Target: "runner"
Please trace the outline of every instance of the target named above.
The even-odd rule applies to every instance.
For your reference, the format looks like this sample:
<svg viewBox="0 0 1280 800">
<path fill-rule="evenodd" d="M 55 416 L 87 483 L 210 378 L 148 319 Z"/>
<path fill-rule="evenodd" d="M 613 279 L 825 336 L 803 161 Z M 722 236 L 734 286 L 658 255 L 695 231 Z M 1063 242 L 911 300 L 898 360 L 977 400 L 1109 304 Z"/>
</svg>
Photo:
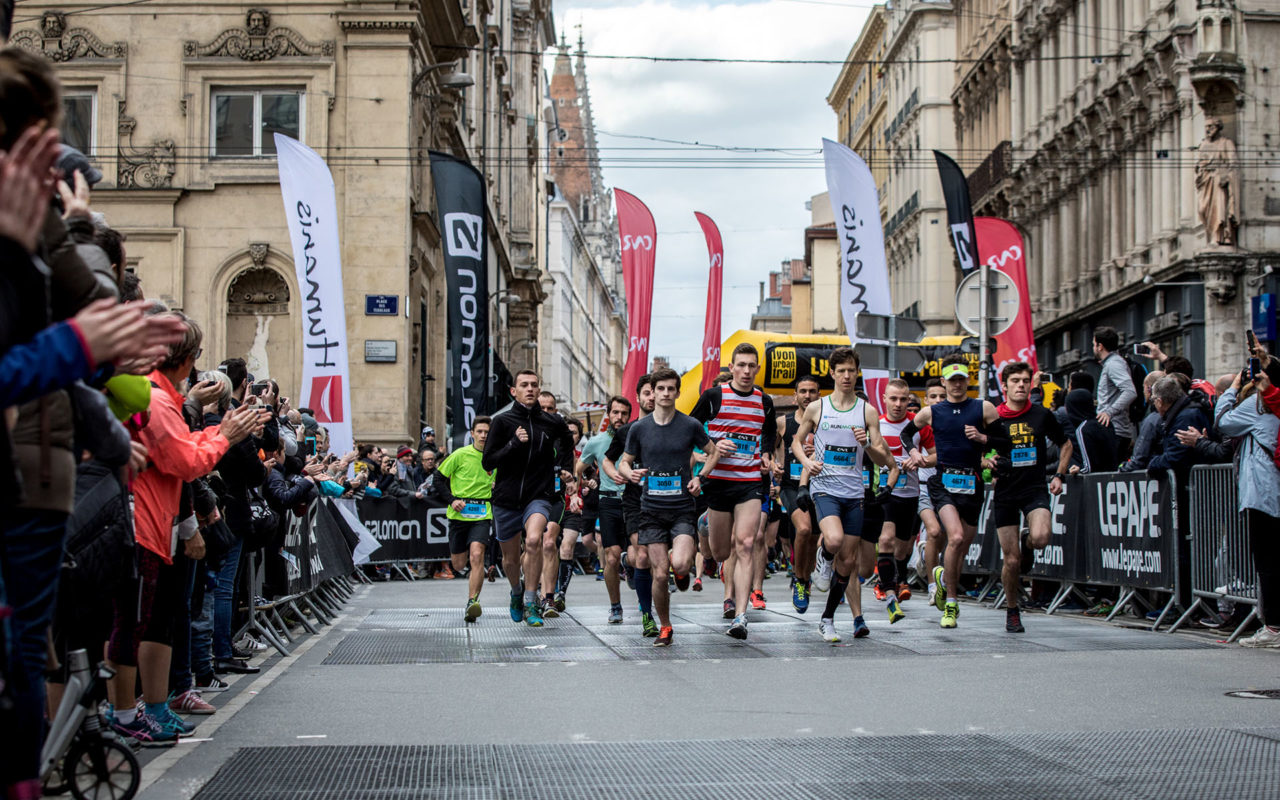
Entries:
<svg viewBox="0 0 1280 800">
<path fill-rule="evenodd" d="M 1072 455 L 1072 445 L 1054 414 L 1041 405 L 1029 402 L 1034 379 L 1030 365 L 1024 362 L 1014 362 L 1004 367 L 1000 374 L 1006 401 L 998 407 L 1000 425 L 1009 439 L 1011 448 L 1007 453 L 1001 453 L 1001 461 L 1008 460 L 997 472 L 994 493 L 994 518 L 1003 554 L 1002 584 L 1006 600 L 1006 631 L 1024 633 L 1019 606 L 1021 576 L 1029 572 L 1034 562 L 1034 550 L 1042 550 L 1051 540 L 1051 494 L 1060 495 Z M 1046 440 L 1060 447 L 1057 469 L 1046 491 L 1044 477 L 1049 462 Z M 1027 529 L 1019 535 L 1023 518 Z"/>
<path fill-rule="evenodd" d="M 628 420 L 632 407 L 630 401 L 620 396 L 613 396 L 607 404 L 608 429 L 588 440 L 575 467 L 575 475 L 581 478 L 592 465 L 599 465 L 598 509 L 597 526 L 603 554 L 604 577 L 611 607 L 608 619 L 609 624 L 620 624 L 623 620 L 620 592 L 619 570 L 621 553 L 629 544 L 622 509 L 623 488 L 610 473 L 603 468 L 604 455 Z"/>
<path fill-rule="evenodd" d="M 780 504 L 790 518 L 794 537 L 793 548 L 793 568 L 792 603 L 797 612 L 806 613 L 810 601 L 810 574 L 814 567 L 815 542 L 811 500 L 806 499 L 801 506 L 800 480 L 803 464 L 792 455 L 791 446 L 799 426 L 799 420 L 810 403 L 819 398 L 819 381 L 810 374 L 798 378 L 795 384 L 795 411 L 779 419 L 778 428 L 782 432 L 781 441 L 774 459 L 783 465 L 780 480 Z M 805 454 L 813 455 L 812 442 L 804 442 Z"/>
<path fill-rule="evenodd" d="M 864 502 L 862 459 L 865 452 L 876 465 L 889 468 L 886 485 L 896 485 L 899 470 L 880 434 L 879 416 L 874 407 L 853 392 L 860 371 L 859 358 L 852 348 L 842 347 L 834 349 L 827 360 L 835 386 L 832 394 L 806 408 L 792 444 L 793 454 L 809 472 L 809 486 L 821 533 L 812 580 L 814 588 L 829 593 L 818 629 L 826 641 L 839 642 L 833 619 L 842 595 L 846 596 L 854 619 L 854 636 L 859 639 L 870 633 L 861 613 L 861 583 L 851 580 L 861 559 L 867 559 L 880 530 L 868 531 L 863 526 Z M 814 455 L 806 455 L 802 444 L 810 433 L 814 433 Z"/>
<path fill-rule="evenodd" d="M 541 571 L 539 578 L 539 603 L 544 619 L 559 617 L 559 610 L 554 601 L 554 592 L 558 583 L 559 561 L 559 545 L 562 529 L 561 524 L 567 508 L 565 479 L 558 472 L 553 479 L 555 498 L 547 524 L 546 535 L 542 538 Z M 551 391 L 541 390 L 538 396 L 539 405 L 545 413 L 568 423 L 559 411 L 556 396 Z"/>
<path fill-rule="evenodd" d="M 561 537 L 560 535 L 558 570 L 552 607 L 558 612 L 565 611 L 567 589 L 573 575 L 574 555 L 580 534 L 584 529 L 583 519 L 584 505 L 584 483 L 576 473 L 577 457 L 580 453 L 583 434 L 583 422 L 570 416 L 565 422 L 569 427 L 574 445 L 575 463 L 575 476 L 566 482 L 564 495 L 565 511 L 560 523 Z M 547 571 L 544 565 L 544 576 Z"/>
<path fill-rule="evenodd" d="M 736 556 L 736 568 L 724 571 L 724 580 L 733 582 L 732 594 L 725 602 L 725 614 L 736 614 L 726 633 L 739 640 L 747 637 L 747 606 L 751 589 L 755 543 L 760 521 L 760 485 L 762 468 L 771 471 L 776 435 L 776 419 L 771 398 L 753 384 L 760 367 L 758 351 L 748 342 L 735 347 L 731 360 L 731 380 L 724 385 L 711 387 L 701 395 L 690 416 L 704 423 L 719 452 L 718 462 L 705 485 L 709 510 L 709 539 L 713 555 L 719 560 L 727 559 L 731 553 Z"/>
<path fill-rule="evenodd" d="M 469 565 L 468 584 L 468 600 L 464 612 L 465 621 L 473 624 L 482 614 L 479 598 L 485 574 L 484 562 L 493 519 L 490 501 L 493 485 L 493 473 L 482 468 L 483 453 L 491 426 L 491 420 L 487 415 L 474 418 L 471 429 L 472 443 L 456 450 L 447 457 L 438 469 L 449 481 L 449 490 L 454 499 L 446 510 L 452 565 L 455 571 L 460 571 Z"/>
<path fill-rule="evenodd" d="M 904 616 L 898 605 L 902 598 L 900 586 L 905 586 L 907 576 L 900 554 L 904 547 L 908 552 L 919 528 L 918 517 L 920 486 L 917 464 L 909 463 L 908 448 L 932 447 L 932 432 L 927 428 L 918 434 L 904 448 L 900 432 L 915 416 L 907 411 L 911 393 L 906 380 L 892 379 L 886 384 L 883 396 L 884 413 L 880 418 L 881 433 L 899 469 L 899 477 L 883 507 L 884 516 L 877 548 L 877 571 L 880 576 L 875 595 L 884 602 L 892 624 Z M 925 456 L 927 463 L 932 464 L 933 456 Z"/>
<path fill-rule="evenodd" d="M 925 538 L 921 565 L 917 572 L 925 577 L 927 585 L 927 596 L 932 602 L 936 589 L 935 568 L 939 567 L 941 555 L 946 546 L 941 524 L 933 507 L 927 487 L 930 479 L 936 472 L 936 466 L 922 466 L 917 469 L 918 478 L 922 488 L 919 494 L 918 514 L 924 530 Z M 926 382 L 925 395 L 925 406 L 929 407 L 945 399 L 946 391 L 940 378 L 931 378 Z M 927 452 L 930 464 L 936 464 L 936 453 L 933 446 L 926 446 L 926 450 L 922 451 L 922 457 Z M 929 442 L 933 441 L 931 429 L 926 429 L 929 433 Z"/>
<path fill-rule="evenodd" d="M 496 471 L 492 497 L 495 534 L 502 551 L 503 568 L 512 587 L 510 609 L 512 621 L 524 620 L 530 627 L 540 627 L 544 622 L 537 591 L 542 571 L 543 541 L 557 501 L 556 478 L 569 476 L 573 449 L 569 430 L 562 418 L 545 412 L 538 404 L 539 378 L 532 370 L 521 370 L 516 376 L 512 394 L 514 401 L 507 410 L 493 418 L 490 435 L 494 441 L 483 452 L 482 468 Z M 524 593 L 520 594 L 520 534 L 525 534 L 523 559 Z"/>
<path fill-rule="evenodd" d="M 647 551 L 652 574 L 651 583 L 655 609 L 661 624 L 655 647 L 669 646 L 674 639 L 669 610 L 668 567 L 674 572 L 676 586 L 681 591 L 688 589 L 697 546 L 697 514 L 694 499 L 701 491 L 701 480 L 715 468 L 718 454 L 715 448 L 707 448 L 711 438 L 697 421 L 674 409 L 679 393 L 680 375 L 670 368 L 659 368 L 651 374 L 655 405 L 654 412 L 631 425 L 624 453 L 619 462 L 619 470 L 630 484 L 642 487 L 638 542 Z M 711 454 L 695 474 L 690 474 L 694 448 L 706 448 Z"/>
<path fill-rule="evenodd" d="M 994 405 L 988 401 L 969 398 L 969 367 L 963 355 L 954 353 L 941 360 L 941 371 L 946 390 L 946 399 L 923 410 L 913 420 L 907 422 L 900 435 L 904 439 L 911 440 L 919 428 L 932 425 L 937 459 L 937 473 L 928 481 L 927 488 L 933 505 L 946 532 L 945 568 L 934 567 L 935 590 L 934 602 L 943 612 L 941 628 L 955 628 L 959 614 L 958 593 L 964 558 L 975 534 L 983 500 L 983 483 L 980 473 L 983 452 L 1008 445 L 1001 426 L 996 425 L 999 415 Z M 912 462 L 917 468 L 926 461 L 917 448 L 911 451 Z"/>
<path fill-rule="evenodd" d="M 623 519 L 627 536 L 627 554 L 622 567 L 631 569 L 630 585 L 636 593 L 640 611 L 643 635 L 650 638 L 659 636 L 659 629 L 652 615 L 651 575 L 647 549 L 639 546 L 638 539 L 641 508 L 641 492 L 639 486 L 629 483 L 618 473 L 616 465 L 624 452 L 632 422 L 619 429 L 605 454 L 603 469 L 613 471 L 615 481 L 623 486 L 622 503 Z M 654 410 L 654 398 L 651 378 L 647 373 L 637 380 L 636 393 L 640 419 L 648 415 Z"/>
</svg>

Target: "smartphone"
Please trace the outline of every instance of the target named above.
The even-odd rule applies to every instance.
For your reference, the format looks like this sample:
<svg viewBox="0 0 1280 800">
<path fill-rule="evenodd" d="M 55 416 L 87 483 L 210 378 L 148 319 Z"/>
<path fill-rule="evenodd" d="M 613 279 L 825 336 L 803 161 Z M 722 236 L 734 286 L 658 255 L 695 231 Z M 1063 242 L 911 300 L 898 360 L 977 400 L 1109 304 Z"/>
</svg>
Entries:
<svg viewBox="0 0 1280 800">
<path fill-rule="evenodd" d="M 261 396 L 270 386 L 269 382 L 258 382 L 251 385 L 250 393 L 256 396 Z"/>
<path fill-rule="evenodd" d="M 1132 349 L 1134 356 L 1147 356 L 1147 352 L 1146 348 L 1143 344 L 1140 343 L 1132 345 Z"/>
<path fill-rule="evenodd" d="M 1254 357 L 1249 359 L 1248 374 L 1251 381 L 1256 381 L 1261 376 L 1262 372 L 1261 362 L 1259 358 Z"/>
<path fill-rule="evenodd" d="M 304 437 L 303 455 L 308 457 L 310 456 L 314 456 L 316 452 L 316 437 L 310 436 Z"/>
<path fill-rule="evenodd" d="M 1251 328 L 1246 329 L 1246 337 L 1249 351 L 1252 352 L 1258 346 L 1258 341 L 1254 332 Z"/>
</svg>

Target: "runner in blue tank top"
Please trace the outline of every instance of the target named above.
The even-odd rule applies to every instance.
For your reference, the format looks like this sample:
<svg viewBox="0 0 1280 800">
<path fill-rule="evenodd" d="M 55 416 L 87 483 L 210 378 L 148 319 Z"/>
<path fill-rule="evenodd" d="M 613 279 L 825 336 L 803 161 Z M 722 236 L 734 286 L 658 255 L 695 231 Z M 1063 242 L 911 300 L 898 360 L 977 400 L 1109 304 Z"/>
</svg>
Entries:
<svg viewBox="0 0 1280 800">
<path fill-rule="evenodd" d="M 998 446 L 994 440 L 1007 439 L 998 423 L 999 413 L 991 402 L 969 398 L 969 368 L 962 354 L 954 354 L 942 359 L 941 376 L 946 387 L 946 400 L 923 409 L 902 431 L 901 438 L 909 442 L 918 428 L 932 427 L 936 450 L 937 472 L 928 482 L 927 488 L 932 503 L 942 523 L 947 539 L 943 567 L 934 567 L 935 589 L 934 602 L 943 613 L 941 628 L 955 628 L 959 612 L 958 591 L 964 556 L 973 540 L 983 500 L 983 453 Z M 908 464 L 923 465 L 925 456 L 913 448 Z"/>
</svg>

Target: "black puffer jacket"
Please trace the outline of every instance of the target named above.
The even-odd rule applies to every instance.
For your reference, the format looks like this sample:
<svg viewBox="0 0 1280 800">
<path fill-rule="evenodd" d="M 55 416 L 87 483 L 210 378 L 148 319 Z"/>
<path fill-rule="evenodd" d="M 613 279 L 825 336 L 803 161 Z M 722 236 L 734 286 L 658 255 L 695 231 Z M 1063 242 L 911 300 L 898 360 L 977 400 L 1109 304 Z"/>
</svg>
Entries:
<svg viewBox="0 0 1280 800">
<path fill-rule="evenodd" d="M 486 470 L 496 470 L 492 499 L 493 505 L 505 508 L 523 508 L 535 499 L 556 503 L 555 478 L 560 470 L 572 471 L 574 445 L 568 426 L 560 415 L 547 413 L 537 406 L 530 408 L 514 402 L 510 408 L 493 418 L 488 441 L 482 459 L 482 467 Z M 516 430 L 522 426 L 528 434 L 528 442 L 522 442 L 516 435 Z"/>
</svg>

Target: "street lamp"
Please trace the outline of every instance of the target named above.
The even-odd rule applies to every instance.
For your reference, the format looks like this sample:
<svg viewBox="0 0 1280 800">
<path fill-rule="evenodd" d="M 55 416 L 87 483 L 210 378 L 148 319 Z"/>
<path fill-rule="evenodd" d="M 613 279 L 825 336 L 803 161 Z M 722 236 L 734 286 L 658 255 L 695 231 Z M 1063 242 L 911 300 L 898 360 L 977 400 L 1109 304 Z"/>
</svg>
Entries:
<svg viewBox="0 0 1280 800">
<path fill-rule="evenodd" d="M 537 341 L 529 336 L 516 340 L 508 345 L 507 350 L 507 360 L 509 364 L 512 357 L 511 352 L 518 344 L 522 350 L 531 351 L 536 350 L 538 346 Z"/>
</svg>

